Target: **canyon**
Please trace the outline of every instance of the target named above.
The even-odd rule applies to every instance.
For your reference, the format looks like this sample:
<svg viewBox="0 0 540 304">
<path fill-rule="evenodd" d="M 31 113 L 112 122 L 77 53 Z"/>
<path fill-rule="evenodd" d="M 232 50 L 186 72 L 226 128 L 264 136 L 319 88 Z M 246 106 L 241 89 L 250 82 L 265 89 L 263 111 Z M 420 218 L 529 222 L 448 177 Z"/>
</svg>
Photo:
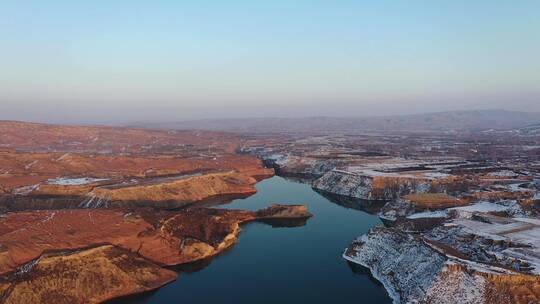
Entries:
<svg viewBox="0 0 540 304">
<path fill-rule="evenodd" d="M 89 126 L 64 126 L 0 121 L 0 214 L 0 302 L 101 302 L 154 290 L 172 282 L 185 271 L 174 268 L 205 264 L 238 242 L 241 225 L 252 223 L 293 229 L 277 233 L 283 238 L 297 229 L 303 231 L 301 237 L 280 250 L 291 268 L 303 263 L 294 247 L 296 243 L 306 247 L 332 229 L 332 249 L 353 272 L 365 277 L 368 273 L 386 289 L 389 299 L 381 298 L 371 286 L 373 301 L 401 303 L 538 303 L 540 298 L 540 138 L 537 133 L 471 129 L 461 132 L 433 129 L 423 133 L 414 130 L 356 131 L 249 132 L 231 133 L 226 132 Z M 283 190 L 291 183 L 300 183 L 308 202 L 280 189 L 272 189 L 254 204 L 251 198 L 258 197 L 261 185 L 278 183 L 284 177 Z M 349 228 L 338 229 L 339 221 L 357 223 L 357 218 L 370 223 L 357 233 Z M 314 256 L 324 251 L 326 260 L 333 254 L 319 246 L 310 252 Z M 345 286 L 345 273 L 335 277 Z M 72 279 L 73 273 L 81 273 L 79 280 Z M 95 277 L 100 284 L 91 289 Z"/>
</svg>

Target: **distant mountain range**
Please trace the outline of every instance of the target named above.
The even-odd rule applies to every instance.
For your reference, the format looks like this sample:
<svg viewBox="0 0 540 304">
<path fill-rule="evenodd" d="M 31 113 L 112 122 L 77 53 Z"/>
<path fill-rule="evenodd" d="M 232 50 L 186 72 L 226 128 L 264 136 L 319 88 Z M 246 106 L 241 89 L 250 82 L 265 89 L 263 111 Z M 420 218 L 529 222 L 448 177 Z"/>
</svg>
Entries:
<svg viewBox="0 0 540 304">
<path fill-rule="evenodd" d="M 455 111 L 407 115 L 360 117 L 331 117 L 325 116 L 319 117 L 285 118 L 270 117 L 264 118 L 210 119 L 160 123 L 135 123 L 134 126 L 140 127 L 174 129 L 192 129 L 263 133 L 268 132 L 388 132 L 402 131 L 407 132 L 451 132 L 468 131 L 505 130 L 517 129 L 540 124 L 540 112 L 524 112 L 501 110 L 476 110 L 472 111 Z"/>
</svg>

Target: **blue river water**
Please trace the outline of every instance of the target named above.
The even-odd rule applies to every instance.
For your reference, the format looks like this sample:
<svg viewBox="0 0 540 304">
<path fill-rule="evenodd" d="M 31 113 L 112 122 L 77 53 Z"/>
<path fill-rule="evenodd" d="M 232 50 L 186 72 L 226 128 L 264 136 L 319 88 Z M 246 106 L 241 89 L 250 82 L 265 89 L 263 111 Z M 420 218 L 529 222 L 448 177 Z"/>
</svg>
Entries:
<svg viewBox="0 0 540 304">
<path fill-rule="evenodd" d="M 275 228 L 266 224 L 257 222 L 244 225 L 238 241 L 231 249 L 208 261 L 176 269 L 181 272 L 178 280 L 153 292 L 122 299 L 120 303 L 321 303 L 392 303 L 382 286 L 372 278 L 367 271 L 349 263 L 341 257 L 343 251 L 353 239 L 366 232 L 374 225 L 382 225 L 378 217 L 360 210 L 339 205 L 314 191 L 309 185 L 295 182 L 277 176 L 257 183 L 258 193 L 248 198 L 235 200 L 218 208 L 256 210 L 267 207 L 273 203 L 292 204 L 305 204 L 314 216 L 303 227 Z"/>
</svg>

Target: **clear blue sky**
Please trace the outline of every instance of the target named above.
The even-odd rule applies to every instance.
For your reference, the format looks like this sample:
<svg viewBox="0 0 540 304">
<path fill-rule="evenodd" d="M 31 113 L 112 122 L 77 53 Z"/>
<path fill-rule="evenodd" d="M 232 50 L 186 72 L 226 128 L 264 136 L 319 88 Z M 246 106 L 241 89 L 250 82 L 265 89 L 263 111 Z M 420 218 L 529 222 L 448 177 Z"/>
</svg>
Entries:
<svg viewBox="0 0 540 304">
<path fill-rule="evenodd" d="M 540 111 L 540 1 L 453 0 L 397 1 L 113 1 L 42 1 L 2 0 L 0 6 L 0 119 L 107 121 L 117 119 L 133 119 L 164 120 L 222 116 L 343 115 L 354 116 L 407 113 L 459 109 L 498 108 Z"/>
</svg>

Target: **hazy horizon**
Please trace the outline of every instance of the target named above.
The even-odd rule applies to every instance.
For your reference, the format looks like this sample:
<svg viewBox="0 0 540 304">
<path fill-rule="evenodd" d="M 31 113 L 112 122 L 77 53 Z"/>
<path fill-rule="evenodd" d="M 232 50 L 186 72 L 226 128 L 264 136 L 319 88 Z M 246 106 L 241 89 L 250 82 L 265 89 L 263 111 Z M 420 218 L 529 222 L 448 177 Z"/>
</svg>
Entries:
<svg viewBox="0 0 540 304">
<path fill-rule="evenodd" d="M 4 43 L 0 51 L 0 119 L 63 123 L 127 123 L 133 121 L 179 121 L 214 118 L 339 116 L 358 117 L 424 113 L 445 111 L 498 109 L 540 112 L 540 2 L 458 1 L 439 3 L 424 1 L 343 1 L 338 3 L 327 1 L 277 1 L 270 3 L 254 1 L 198 1 L 193 3 L 170 1 L 141 2 L 137 1 L 100 1 L 84 2 L 62 1 L 1 1 L 0 6 L 0 37 Z"/>
</svg>

